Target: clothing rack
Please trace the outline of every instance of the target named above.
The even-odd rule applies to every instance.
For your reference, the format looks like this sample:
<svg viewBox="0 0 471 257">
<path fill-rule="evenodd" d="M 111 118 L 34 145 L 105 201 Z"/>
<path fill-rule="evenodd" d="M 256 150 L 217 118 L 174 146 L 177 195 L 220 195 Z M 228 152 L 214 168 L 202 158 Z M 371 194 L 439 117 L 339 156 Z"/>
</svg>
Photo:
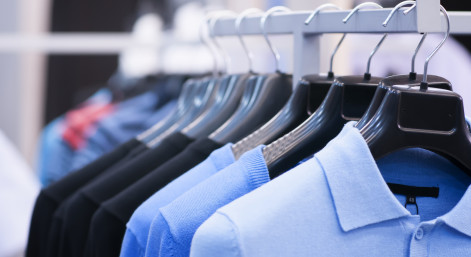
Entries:
<svg viewBox="0 0 471 257">
<path fill-rule="evenodd" d="M 446 31 L 446 24 L 444 15 L 440 13 L 440 2 L 436 0 L 417 0 L 417 7 L 406 15 L 397 12 L 385 28 L 382 24 L 393 8 L 377 9 L 360 9 L 347 23 L 343 23 L 343 19 L 349 14 L 351 10 L 333 11 L 327 10 L 319 12 L 308 26 L 303 23 L 313 11 L 296 11 L 285 13 L 275 13 L 266 20 L 266 33 L 271 34 L 293 34 L 294 48 L 293 87 L 304 75 L 320 72 L 320 58 L 321 44 L 320 37 L 326 33 L 437 33 Z M 451 34 L 471 34 L 471 12 L 461 12 L 449 11 Z M 244 20 L 239 28 L 242 35 L 259 35 L 264 34 L 259 24 L 263 13 L 251 15 Z M 216 23 L 214 29 L 214 36 L 233 36 L 238 34 L 235 28 L 235 18 L 221 18 Z"/>
</svg>

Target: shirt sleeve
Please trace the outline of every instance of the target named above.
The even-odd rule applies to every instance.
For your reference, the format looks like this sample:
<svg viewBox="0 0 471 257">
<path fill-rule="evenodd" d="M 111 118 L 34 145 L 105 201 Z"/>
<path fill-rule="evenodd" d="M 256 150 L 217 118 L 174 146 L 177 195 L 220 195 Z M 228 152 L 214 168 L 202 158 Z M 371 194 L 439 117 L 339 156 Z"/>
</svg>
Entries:
<svg viewBox="0 0 471 257">
<path fill-rule="evenodd" d="M 181 256 L 177 254 L 176 255 L 177 249 L 175 248 L 179 247 L 174 240 L 174 239 L 168 228 L 166 230 L 162 232 L 161 240 L 159 250 L 159 254 L 155 256 L 160 256 L 164 257 L 169 256 Z"/>
<path fill-rule="evenodd" d="M 121 247 L 120 257 L 143 257 L 144 255 L 144 250 L 139 243 L 137 239 L 137 237 L 135 233 L 128 227 L 125 233 Z"/>
<path fill-rule="evenodd" d="M 148 238 L 147 247 L 145 254 L 145 256 L 159 256 L 163 257 L 170 256 L 188 256 L 188 253 L 182 255 L 182 249 L 177 248 L 182 248 L 181 245 L 176 242 L 168 224 L 163 216 L 159 214 L 154 220 L 153 224 L 154 226 L 151 230 L 153 230 L 154 234 Z"/>
<path fill-rule="evenodd" d="M 145 257 L 158 256 L 159 256 L 160 252 L 161 252 L 160 247 L 162 240 L 162 236 L 164 232 L 168 229 L 168 226 L 165 220 L 161 214 L 162 213 L 158 213 L 154 218 L 152 222 L 151 227 L 148 234 L 148 239 L 145 252 Z"/>
<path fill-rule="evenodd" d="M 242 257 L 242 252 L 238 237 L 237 228 L 233 222 L 224 214 L 216 212 L 198 228 L 193 238 L 191 246 L 190 257 Z"/>
</svg>

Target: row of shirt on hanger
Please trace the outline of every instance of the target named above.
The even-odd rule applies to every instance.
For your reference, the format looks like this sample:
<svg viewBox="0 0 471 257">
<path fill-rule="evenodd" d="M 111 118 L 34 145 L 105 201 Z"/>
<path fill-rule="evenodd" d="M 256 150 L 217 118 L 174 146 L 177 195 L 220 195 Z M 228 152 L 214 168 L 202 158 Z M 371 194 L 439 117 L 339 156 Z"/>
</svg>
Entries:
<svg viewBox="0 0 471 257">
<path fill-rule="evenodd" d="M 133 111 L 116 120 L 127 129 L 134 123 L 149 128 L 136 137 L 116 136 L 121 139 L 87 165 L 83 165 L 42 189 L 36 201 L 29 234 L 27 256 L 316 256 L 380 256 L 467 256 L 471 254 L 471 224 L 465 216 L 471 209 L 470 177 L 471 159 L 464 157 L 462 149 L 471 149 L 470 133 L 464 117 L 462 97 L 453 92 L 449 81 L 439 76 L 410 74 L 391 76 L 386 78 L 374 77 L 368 72 L 361 76 L 346 76 L 336 77 L 331 70 L 328 75 L 315 74 L 303 77 L 293 92 L 292 76 L 278 72 L 271 74 L 242 74 L 216 75 L 186 80 L 172 111 L 151 121 L 139 108 L 145 95 L 160 96 L 154 91 L 139 95 L 129 109 Z M 67 132 L 61 135 L 71 148 L 88 144 L 88 140 L 77 140 Z M 113 109 L 101 108 L 90 124 L 96 124 Z M 160 112 L 165 105 L 156 106 L 152 101 L 148 117 Z M 169 83 L 163 79 L 159 89 Z M 137 122 L 122 122 L 128 118 Z"/>
<path fill-rule="evenodd" d="M 108 86 L 98 91 L 78 106 L 50 122 L 43 130 L 41 134 L 37 159 L 37 171 L 41 185 L 46 186 L 60 179 L 69 173 L 85 166 L 113 148 L 147 129 L 167 115 L 176 105 L 176 101 L 184 76 L 169 76 L 165 77 L 149 77 L 133 83 L 129 88 L 135 87 L 138 82 L 140 87 L 147 87 L 144 93 L 137 92 L 135 96 L 124 90 L 117 90 L 115 85 L 110 82 Z"/>
<path fill-rule="evenodd" d="M 432 253 L 438 256 L 464 256 L 469 253 L 468 243 L 471 235 L 465 214 L 471 209 L 471 194 L 466 191 L 471 179 L 447 159 L 424 149 L 409 149 L 400 151 L 375 162 L 365 140 L 351 121 L 325 148 L 276 178 L 271 177 L 263 153 L 264 145 L 259 145 L 238 158 L 233 154 L 233 143 L 222 144 L 206 137 L 195 140 L 179 132 L 168 135 L 156 148 L 149 148 L 138 139 L 131 139 L 82 168 L 45 187 L 37 198 L 30 229 L 27 256 L 266 256 L 310 256 L 317 254 L 324 256 L 361 256 L 366 252 L 378 255 L 387 251 L 392 257 L 406 254 Z M 397 185 L 405 186 L 410 195 L 396 191 Z M 424 190 L 434 194 L 421 195 Z"/>
</svg>

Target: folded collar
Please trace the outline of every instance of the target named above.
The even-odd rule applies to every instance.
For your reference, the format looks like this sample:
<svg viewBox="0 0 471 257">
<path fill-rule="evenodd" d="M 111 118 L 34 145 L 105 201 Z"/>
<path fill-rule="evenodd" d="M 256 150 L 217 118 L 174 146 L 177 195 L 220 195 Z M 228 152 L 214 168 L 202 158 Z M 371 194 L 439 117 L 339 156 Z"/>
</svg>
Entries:
<svg viewBox="0 0 471 257">
<path fill-rule="evenodd" d="M 471 185 L 465 193 L 456 206 L 449 212 L 438 219 L 444 221 L 447 225 L 468 236 L 471 237 L 471 216 L 470 218 L 471 210 Z"/>
<path fill-rule="evenodd" d="M 353 122 L 349 122 L 344 128 L 340 134 L 321 151 L 317 153 L 315 157 L 324 170 L 333 200 L 340 225 L 345 232 L 368 225 L 411 215 L 397 200 L 386 184 L 370 151 L 366 142 L 358 130 L 354 126 Z M 459 232 L 471 237 L 471 220 L 468 216 L 471 212 L 471 185 L 456 206 L 450 211 L 436 220 L 442 221 Z"/>
<path fill-rule="evenodd" d="M 340 225 L 345 232 L 368 225 L 377 223 L 406 216 L 410 214 L 406 209 L 402 207 L 388 187 L 382 176 L 372 155 L 365 141 L 359 131 L 354 127 L 352 123 L 348 123 L 337 137 L 330 142 L 322 151 L 318 152 L 315 156 L 325 173 L 334 203 Z"/>
</svg>

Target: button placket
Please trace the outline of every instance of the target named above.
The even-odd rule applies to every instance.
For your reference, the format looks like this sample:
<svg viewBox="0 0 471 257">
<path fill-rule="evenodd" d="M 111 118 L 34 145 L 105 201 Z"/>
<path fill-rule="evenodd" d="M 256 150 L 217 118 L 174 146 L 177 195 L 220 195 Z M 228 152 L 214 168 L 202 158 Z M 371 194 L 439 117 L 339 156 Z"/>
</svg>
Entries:
<svg viewBox="0 0 471 257">
<path fill-rule="evenodd" d="M 424 229 L 423 231 L 422 227 L 420 227 L 416 230 L 415 237 L 417 240 L 421 240 L 423 238 L 424 234 Z"/>
<path fill-rule="evenodd" d="M 417 228 L 413 234 L 411 238 L 410 251 L 410 256 L 418 257 L 421 256 L 427 256 L 428 252 L 427 252 L 428 239 L 430 235 L 429 231 L 430 232 L 433 226 L 433 225 L 424 224 L 420 224 Z"/>
</svg>

